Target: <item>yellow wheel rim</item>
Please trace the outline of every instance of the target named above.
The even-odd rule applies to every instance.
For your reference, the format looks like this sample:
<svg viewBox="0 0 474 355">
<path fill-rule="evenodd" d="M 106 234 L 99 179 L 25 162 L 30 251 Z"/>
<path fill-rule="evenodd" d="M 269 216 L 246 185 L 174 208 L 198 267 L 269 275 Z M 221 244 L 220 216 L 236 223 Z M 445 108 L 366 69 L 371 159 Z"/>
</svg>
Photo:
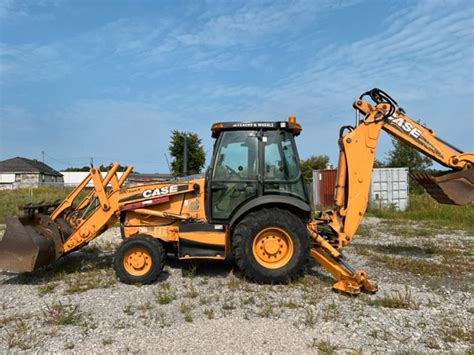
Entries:
<svg viewBox="0 0 474 355">
<path fill-rule="evenodd" d="M 125 253 L 123 260 L 123 266 L 127 273 L 134 276 L 142 276 L 146 274 L 150 270 L 152 266 L 152 259 L 149 251 L 143 248 L 136 247 L 129 250 Z"/>
<path fill-rule="evenodd" d="M 269 269 L 276 269 L 285 266 L 289 261 L 293 255 L 293 243 L 289 234 L 285 231 L 276 227 L 269 227 L 260 231 L 254 239 L 252 248 L 254 257 L 259 264 Z"/>
</svg>

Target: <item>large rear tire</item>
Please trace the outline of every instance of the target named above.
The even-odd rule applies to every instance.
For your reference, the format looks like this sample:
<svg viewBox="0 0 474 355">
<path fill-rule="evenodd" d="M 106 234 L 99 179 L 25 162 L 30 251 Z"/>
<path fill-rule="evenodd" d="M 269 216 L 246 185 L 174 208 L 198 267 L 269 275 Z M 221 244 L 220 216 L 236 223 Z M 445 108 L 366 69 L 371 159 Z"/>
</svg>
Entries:
<svg viewBox="0 0 474 355">
<path fill-rule="evenodd" d="M 289 211 L 276 208 L 264 209 L 248 214 L 236 227 L 232 239 L 232 244 L 236 262 L 238 266 L 248 278 L 260 283 L 279 283 L 286 282 L 300 275 L 309 259 L 310 238 L 302 221 Z"/>
<path fill-rule="evenodd" d="M 121 243 L 115 254 L 114 261 L 114 268 L 117 276 L 123 283 L 132 284 L 138 283 L 143 284 L 150 284 L 156 281 L 161 273 L 164 266 L 166 256 L 164 248 L 162 244 L 159 240 L 148 235 L 142 235 L 138 234 L 128 238 Z"/>
</svg>

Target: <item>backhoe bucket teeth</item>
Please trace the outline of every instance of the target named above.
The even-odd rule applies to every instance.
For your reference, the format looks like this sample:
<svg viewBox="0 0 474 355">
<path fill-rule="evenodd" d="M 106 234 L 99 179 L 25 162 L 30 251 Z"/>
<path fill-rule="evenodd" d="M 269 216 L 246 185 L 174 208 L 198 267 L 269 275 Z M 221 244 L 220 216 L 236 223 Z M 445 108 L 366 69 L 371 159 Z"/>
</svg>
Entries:
<svg viewBox="0 0 474 355">
<path fill-rule="evenodd" d="M 459 171 L 449 172 L 443 173 L 437 176 L 433 176 L 426 173 L 411 173 L 410 176 L 424 187 L 427 192 L 437 201 L 444 204 L 464 205 L 474 201 L 474 170 L 471 166 L 471 168 Z"/>
<path fill-rule="evenodd" d="M 7 217 L 6 222 L 6 229 L 0 244 L 0 270 L 16 272 L 31 272 L 43 266 L 51 264 L 62 255 L 62 246 L 61 235 L 54 222 L 47 215 L 37 215 L 33 218 L 29 217 Z"/>
</svg>

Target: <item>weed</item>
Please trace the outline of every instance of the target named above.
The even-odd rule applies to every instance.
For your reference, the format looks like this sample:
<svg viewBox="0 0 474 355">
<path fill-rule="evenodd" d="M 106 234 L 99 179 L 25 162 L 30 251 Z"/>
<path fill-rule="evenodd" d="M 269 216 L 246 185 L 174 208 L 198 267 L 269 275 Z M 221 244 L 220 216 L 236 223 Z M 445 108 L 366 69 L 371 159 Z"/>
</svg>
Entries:
<svg viewBox="0 0 474 355">
<path fill-rule="evenodd" d="M 171 303 L 173 299 L 168 292 L 164 291 L 166 292 L 161 292 L 157 295 L 158 303 L 162 305 L 169 304 Z"/>
<path fill-rule="evenodd" d="M 190 305 L 186 303 L 181 303 L 180 308 L 180 312 L 183 314 L 188 313 L 190 312 L 192 308 L 191 305 Z"/>
<path fill-rule="evenodd" d="M 208 319 L 213 319 L 214 317 L 214 310 L 211 308 L 206 308 L 203 313 L 205 314 L 203 315 L 206 315 Z"/>
<path fill-rule="evenodd" d="M 183 268 L 182 271 L 182 275 L 189 278 L 194 278 L 196 276 L 197 270 L 197 265 L 192 265 L 191 267 L 187 268 Z"/>
<path fill-rule="evenodd" d="M 37 292 L 38 290 L 38 296 L 42 297 L 47 294 L 52 293 L 53 293 L 58 284 L 57 282 L 49 282 L 51 283 L 47 283 L 38 287 Z"/>
<path fill-rule="evenodd" d="M 194 285 L 192 282 L 190 282 L 188 291 L 184 294 L 185 297 L 190 298 L 196 298 L 199 294 Z"/>
<path fill-rule="evenodd" d="M 37 346 L 40 341 L 34 334 L 26 332 L 30 329 L 29 328 L 28 324 L 21 319 L 16 319 L 14 324 L 13 329 L 6 329 L 6 334 L 3 339 L 5 340 L 9 349 L 12 348 L 17 347 L 23 350 L 27 350 Z"/>
<path fill-rule="evenodd" d="M 229 289 L 230 290 L 235 292 L 241 290 L 243 285 L 243 281 L 240 279 L 232 275 L 233 276 L 230 276 L 227 286 Z"/>
<path fill-rule="evenodd" d="M 266 302 L 263 306 L 261 310 L 257 312 L 257 315 L 261 316 L 259 317 L 267 318 L 273 315 L 273 307 L 271 303 L 270 302 Z"/>
<path fill-rule="evenodd" d="M 313 310 L 311 309 L 313 308 L 308 307 L 306 310 L 305 322 L 304 323 L 305 325 L 311 327 L 312 329 L 315 325 L 317 320 Z"/>
<path fill-rule="evenodd" d="M 115 341 L 110 337 L 106 337 L 108 338 L 103 338 L 102 341 L 101 341 L 104 346 L 110 345 Z"/>
<path fill-rule="evenodd" d="M 135 309 L 133 305 L 130 304 L 126 306 L 123 311 L 126 315 L 130 315 L 128 316 L 134 315 L 135 311 Z"/>
<path fill-rule="evenodd" d="M 296 309 L 300 307 L 300 306 L 295 300 L 291 299 L 287 301 L 282 303 L 281 306 L 284 307 L 291 309 Z"/>
<path fill-rule="evenodd" d="M 55 325 L 79 325 L 83 319 L 83 315 L 79 310 L 79 306 L 70 304 L 63 304 L 59 301 L 50 305 L 46 304 L 46 308 L 43 310 L 43 314 L 47 323 Z"/>
<path fill-rule="evenodd" d="M 167 321 L 165 314 L 161 312 L 159 312 L 155 318 L 158 322 L 159 321 L 160 328 L 163 328 L 171 326 L 171 323 Z"/>
<path fill-rule="evenodd" d="M 411 309 L 415 310 L 419 309 L 419 305 L 417 301 L 413 297 L 410 291 L 406 285 L 404 294 L 398 290 L 394 291 L 391 295 L 385 294 L 385 296 L 381 298 L 370 299 L 366 299 L 365 302 L 369 305 L 376 307 L 396 308 L 401 309 Z"/>
<path fill-rule="evenodd" d="M 369 332 L 369 336 L 373 337 L 375 339 L 379 338 L 378 337 L 378 330 L 374 329 Z"/>
<path fill-rule="evenodd" d="M 192 322 L 193 320 L 191 313 L 192 308 L 191 305 L 185 303 L 181 303 L 180 307 L 180 311 L 184 316 L 184 320 L 187 322 Z"/>
<path fill-rule="evenodd" d="M 473 342 L 474 340 L 474 330 L 472 324 L 468 325 L 463 324 L 458 320 L 454 320 L 445 316 L 441 321 L 440 335 L 441 335 L 444 341 L 449 342 L 456 342 L 459 340 L 463 340 Z"/>
<path fill-rule="evenodd" d="M 315 338 L 313 338 L 312 343 L 307 346 L 315 350 L 315 348 L 319 350 L 322 354 L 335 354 L 335 353 L 338 348 L 338 347 L 330 342 L 329 338 L 325 340 L 319 341 Z"/>
<path fill-rule="evenodd" d="M 337 304 L 333 301 L 331 304 L 327 305 L 323 308 L 323 317 L 324 321 L 336 320 L 340 315 L 341 313 L 339 309 L 338 308 Z"/>
<path fill-rule="evenodd" d="M 240 303 L 242 307 L 246 305 L 255 304 L 255 298 L 252 296 L 245 298 L 241 298 L 240 301 Z"/>
<path fill-rule="evenodd" d="M 206 297 L 200 297 L 199 302 L 200 306 L 201 305 L 209 304 L 210 302 L 210 298 Z"/>
<path fill-rule="evenodd" d="M 176 299 L 176 295 L 172 289 L 169 283 L 163 283 L 158 290 L 155 290 L 154 293 L 158 301 L 158 303 L 162 305 L 169 304 L 174 300 Z"/>
</svg>

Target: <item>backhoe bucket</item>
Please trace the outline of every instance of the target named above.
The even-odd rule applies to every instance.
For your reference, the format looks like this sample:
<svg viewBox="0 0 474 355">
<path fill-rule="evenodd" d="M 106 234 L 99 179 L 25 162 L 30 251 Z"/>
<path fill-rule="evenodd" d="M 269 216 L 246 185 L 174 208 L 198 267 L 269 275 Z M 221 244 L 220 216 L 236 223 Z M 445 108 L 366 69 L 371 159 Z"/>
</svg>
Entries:
<svg viewBox="0 0 474 355">
<path fill-rule="evenodd" d="M 447 204 L 464 205 L 474 201 L 474 170 L 471 166 L 471 168 L 459 171 L 447 172 L 441 174 L 437 176 L 433 176 L 426 173 L 415 173 L 409 174 L 413 179 L 422 185 L 425 189 L 434 199 L 440 203 Z"/>
<path fill-rule="evenodd" d="M 6 222 L 6 229 L 0 244 L 0 270 L 16 272 L 31 272 L 41 267 L 52 263 L 62 255 L 62 243 L 60 233 L 55 224 L 47 215 L 37 215 L 33 217 L 7 217 Z"/>
</svg>

